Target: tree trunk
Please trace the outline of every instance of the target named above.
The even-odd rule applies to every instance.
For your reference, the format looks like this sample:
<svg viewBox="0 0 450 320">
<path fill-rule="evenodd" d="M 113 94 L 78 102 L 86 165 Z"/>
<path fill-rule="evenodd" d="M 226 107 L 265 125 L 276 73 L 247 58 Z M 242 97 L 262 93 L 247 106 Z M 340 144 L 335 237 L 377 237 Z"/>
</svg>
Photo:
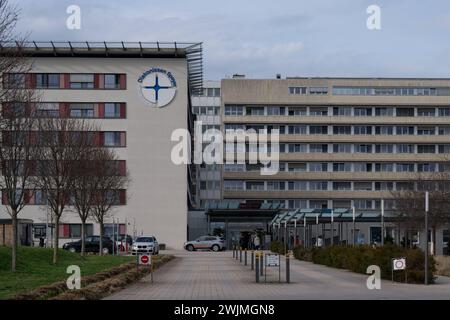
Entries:
<svg viewBox="0 0 450 320">
<path fill-rule="evenodd" d="M 14 272 L 16 271 L 17 258 L 18 230 L 17 211 L 16 213 L 13 209 L 12 216 L 12 233 L 13 231 L 12 240 L 12 247 L 11 266 L 11 271 Z"/>
<path fill-rule="evenodd" d="M 55 224 L 54 241 L 53 260 L 53 264 L 56 264 L 58 260 L 58 256 L 59 236 L 59 218 L 57 217 L 55 217 Z"/>
<path fill-rule="evenodd" d="M 81 255 L 84 256 L 85 254 L 85 227 L 86 221 L 84 220 L 82 220 L 81 227 Z"/>
<path fill-rule="evenodd" d="M 103 222 L 100 222 L 100 231 L 99 248 L 99 255 L 102 255 L 103 245 L 103 240 L 102 242 L 103 238 L 104 228 Z"/>
</svg>

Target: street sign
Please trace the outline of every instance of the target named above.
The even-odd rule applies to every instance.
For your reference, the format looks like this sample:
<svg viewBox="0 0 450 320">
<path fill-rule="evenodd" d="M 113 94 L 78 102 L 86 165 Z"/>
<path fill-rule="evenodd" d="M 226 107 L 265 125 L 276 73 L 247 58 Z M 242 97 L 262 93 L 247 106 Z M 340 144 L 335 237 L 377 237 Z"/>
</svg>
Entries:
<svg viewBox="0 0 450 320">
<path fill-rule="evenodd" d="M 406 258 L 400 258 L 396 259 L 393 259 L 393 270 L 405 270 L 406 268 Z"/>
<path fill-rule="evenodd" d="M 268 267 L 278 267 L 280 264 L 280 256 L 277 254 L 266 254 L 266 259 L 265 259 L 267 268 Z"/>
<path fill-rule="evenodd" d="M 142 265 L 151 265 L 151 257 L 148 255 L 139 255 L 139 264 Z"/>
</svg>

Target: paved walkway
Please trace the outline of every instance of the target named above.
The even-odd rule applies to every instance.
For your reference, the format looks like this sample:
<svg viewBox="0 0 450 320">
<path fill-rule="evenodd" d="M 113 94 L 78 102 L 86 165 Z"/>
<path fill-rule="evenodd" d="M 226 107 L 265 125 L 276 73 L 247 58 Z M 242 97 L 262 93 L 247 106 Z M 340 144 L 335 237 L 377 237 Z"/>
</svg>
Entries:
<svg viewBox="0 0 450 320">
<path fill-rule="evenodd" d="M 284 300 L 293 299 L 389 299 L 450 299 L 450 278 L 444 277 L 439 277 L 437 283 L 429 286 L 394 283 L 382 279 L 381 290 L 369 290 L 366 286 L 367 276 L 292 259 L 291 264 L 291 284 L 278 283 L 278 268 L 270 268 L 267 279 L 270 283 L 264 284 L 264 276 L 259 284 L 255 283 L 255 274 L 250 269 L 250 264 L 246 266 L 233 259 L 231 251 L 217 253 L 211 252 L 197 252 L 173 251 L 167 252 L 177 257 L 156 271 L 152 285 L 149 275 L 137 283 L 107 298 L 120 300 L 127 299 L 139 300 L 156 299 L 180 299 L 184 300 L 209 299 L 260 299 L 273 300 L 280 299 Z M 286 279 L 283 267 L 281 277 L 281 281 Z M 284 257 L 281 263 L 284 267 Z"/>
</svg>

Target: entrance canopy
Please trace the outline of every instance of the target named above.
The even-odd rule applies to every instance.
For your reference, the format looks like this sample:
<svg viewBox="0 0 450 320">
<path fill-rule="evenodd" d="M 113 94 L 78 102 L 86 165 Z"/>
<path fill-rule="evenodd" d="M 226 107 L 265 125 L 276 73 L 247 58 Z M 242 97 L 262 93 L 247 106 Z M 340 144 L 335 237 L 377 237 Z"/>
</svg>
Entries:
<svg viewBox="0 0 450 320">
<path fill-rule="evenodd" d="M 268 223 L 273 220 L 276 215 L 280 213 L 282 206 L 278 204 L 260 203 L 257 204 L 253 203 L 248 204 L 237 201 L 219 201 L 221 202 L 209 204 L 206 208 L 206 215 L 208 216 L 209 222 L 263 222 Z"/>
</svg>

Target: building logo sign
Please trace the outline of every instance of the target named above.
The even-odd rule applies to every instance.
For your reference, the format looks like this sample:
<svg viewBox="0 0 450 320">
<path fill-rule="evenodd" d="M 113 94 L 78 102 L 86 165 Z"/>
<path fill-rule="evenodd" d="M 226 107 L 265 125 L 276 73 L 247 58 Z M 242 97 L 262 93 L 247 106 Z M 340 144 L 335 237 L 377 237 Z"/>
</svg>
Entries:
<svg viewBox="0 0 450 320">
<path fill-rule="evenodd" d="M 148 102 L 154 107 L 158 108 L 163 107 L 169 104 L 175 97 L 177 88 L 177 84 L 175 79 L 172 73 L 164 69 L 160 68 L 153 68 L 146 71 L 138 78 L 138 82 L 140 87 L 140 91 L 144 99 Z"/>
</svg>

